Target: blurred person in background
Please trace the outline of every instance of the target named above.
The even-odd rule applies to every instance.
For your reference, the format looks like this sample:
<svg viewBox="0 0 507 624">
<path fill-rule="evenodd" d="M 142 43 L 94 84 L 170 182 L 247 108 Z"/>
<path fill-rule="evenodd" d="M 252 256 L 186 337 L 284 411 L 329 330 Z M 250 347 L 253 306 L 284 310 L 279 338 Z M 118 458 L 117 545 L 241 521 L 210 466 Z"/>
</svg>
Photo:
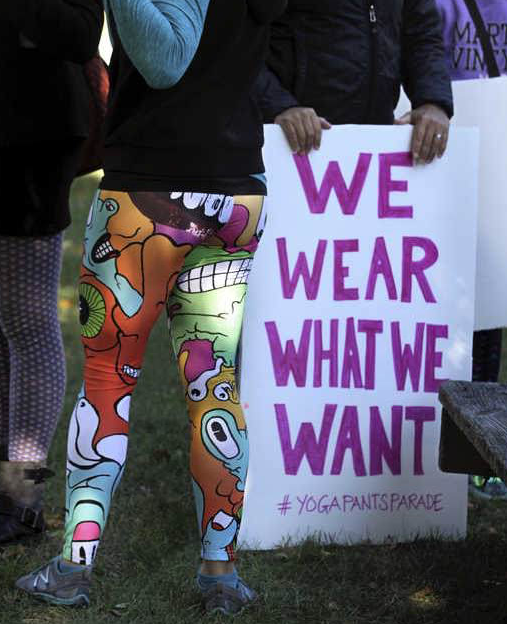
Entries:
<svg viewBox="0 0 507 624">
<path fill-rule="evenodd" d="M 340 2 L 332 0 L 289 0 L 287 12 L 271 26 L 270 50 L 266 66 L 256 88 L 266 123 L 277 123 L 282 127 L 293 153 L 306 153 L 321 146 L 322 130 L 336 124 L 393 124 L 401 84 L 412 103 L 412 110 L 395 123 L 414 125 L 411 148 L 416 163 L 428 163 L 445 152 L 453 106 L 449 75 L 443 47 L 440 19 L 433 0 L 406 0 L 402 3 L 355 0 Z"/>
<path fill-rule="evenodd" d="M 46 458 L 62 405 L 65 389 L 65 360 L 57 307 L 63 231 L 69 224 L 69 188 L 79 166 L 82 145 L 88 134 L 89 93 L 82 65 L 96 54 L 104 17 L 101 4 L 91 0 L 3 0 L 0 15 L 0 177 L 2 181 L 3 218 L 0 223 L 0 545 L 39 534 L 45 529 L 43 514 L 44 481 L 51 473 L 46 467 Z"/>
<path fill-rule="evenodd" d="M 463 80 L 496 78 L 507 74 L 507 0 L 436 0 L 443 24 L 443 34 L 447 64 L 453 81 Z M 475 332 L 473 346 L 473 381 L 497 382 L 500 369 L 502 345 L 502 328 Z M 507 487 L 500 478 L 471 475 L 469 481 L 469 488 L 472 494 L 484 499 L 507 499 Z M 492 110 L 490 115 L 495 116 L 498 112 Z"/>
</svg>

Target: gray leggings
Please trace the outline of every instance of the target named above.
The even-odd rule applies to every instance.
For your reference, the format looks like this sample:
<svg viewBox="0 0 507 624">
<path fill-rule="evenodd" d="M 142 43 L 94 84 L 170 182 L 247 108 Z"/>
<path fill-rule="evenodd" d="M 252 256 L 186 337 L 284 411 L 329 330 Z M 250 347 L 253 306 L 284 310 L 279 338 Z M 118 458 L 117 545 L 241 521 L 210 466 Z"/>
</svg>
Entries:
<svg viewBox="0 0 507 624">
<path fill-rule="evenodd" d="M 65 389 L 65 359 L 60 326 L 57 313 L 57 297 L 61 264 L 63 233 L 54 236 L 31 238 L 0 236 L 0 459 L 15 461 L 41 461 L 46 459 L 48 451 L 62 406 Z"/>
</svg>

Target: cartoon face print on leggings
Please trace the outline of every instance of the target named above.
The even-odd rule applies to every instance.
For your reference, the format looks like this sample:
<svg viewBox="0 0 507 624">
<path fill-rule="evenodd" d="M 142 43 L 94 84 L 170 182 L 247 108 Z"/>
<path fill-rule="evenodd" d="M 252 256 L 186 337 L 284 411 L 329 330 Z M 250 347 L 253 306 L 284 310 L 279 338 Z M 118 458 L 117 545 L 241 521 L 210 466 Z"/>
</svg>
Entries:
<svg viewBox="0 0 507 624">
<path fill-rule="evenodd" d="M 67 515 L 64 557 L 81 564 L 93 562 L 105 526 L 112 496 L 122 476 L 126 461 L 130 398 L 140 375 L 147 339 L 161 311 L 168 308 L 172 339 L 187 400 L 191 434 L 191 471 L 202 538 L 202 557 L 212 560 L 232 560 L 241 518 L 248 463 L 248 435 L 238 395 L 236 375 L 236 354 L 241 328 L 246 289 L 253 256 L 264 226 L 261 198 L 239 198 L 191 193 L 129 193 L 102 191 L 94 201 L 87 225 L 79 289 L 82 340 L 85 352 L 85 379 L 72 416 L 69 433 L 67 475 Z"/>
<path fill-rule="evenodd" d="M 215 239 L 208 244 L 199 246 L 188 255 L 173 290 L 168 306 L 173 341 L 186 394 L 191 426 L 191 470 L 199 524 L 201 529 L 204 558 L 216 560 L 232 560 L 241 518 L 248 463 L 248 438 L 246 426 L 238 395 L 236 377 L 236 354 L 241 329 L 248 278 L 252 267 L 253 255 L 263 231 L 265 222 L 261 200 L 248 198 L 249 208 L 255 207 L 251 212 L 236 198 L 234 209 L 228 224 L 219 230 Z"/>
<path fill-rule="evenodd" d="M 199 525 L 201 529 L 203 548 L 208 552 L 207 557 L 220 560 L 229 560 L 240 520 L 248 462 L 248 437 L 236 387 L 235 369 L 223 357 L 215 355 L 213 342 L 208 339 L 195 338 L 187 340 L 181 345 L 178 362 L 186 392 L 191 428 L 191 468 Z"/>
<path fill-rule="evenodd" d="M 133 316 L 140 308 L 142 301 L 141 295 L 132 285 L 126 276 L 118 273 L 116 260 L 121 253 L 121 248 L 114 248 L 111 243 L 111 234 L 108 228 L 108 224 L 112 217 L 118 213 L 120 208 L 118 202 L 111 198 L 101 199 L 98 193 L 92 205 L 87 222 L 84 241 L 84 252 L 83 263 L 100 281 L 111 289 L 117 301 L 127 316 Z M 132 239 L 137 236 L 138 231 L 126 237 L 126 241 L 133 242 Z"/>
<path fill-rule="evenodd" d="M 98 546 L 98 542 L 108 514 L 112 495 L 121 477 L 125 464 L 127 448 L 127 435 L 123 433 L 114 433 L 96 440 L 96 435 L 99 428 L 99 413 L 85 396 L 85 389 L 83 385 L 71 417 L 68 439 L 67 460 L 67 470 L 66 527 L 70 534 L 65 537 L 70 546 L 67 556 L 72 561 L 85 565 L 92 563 Z M 116 406 L 116 415 L 127 422 L 131 397 L 128 393 L 120 399 Z M 86 498 L 82 500 L 81 493 L 84 487 L 87 492 Z"/>
</svg>

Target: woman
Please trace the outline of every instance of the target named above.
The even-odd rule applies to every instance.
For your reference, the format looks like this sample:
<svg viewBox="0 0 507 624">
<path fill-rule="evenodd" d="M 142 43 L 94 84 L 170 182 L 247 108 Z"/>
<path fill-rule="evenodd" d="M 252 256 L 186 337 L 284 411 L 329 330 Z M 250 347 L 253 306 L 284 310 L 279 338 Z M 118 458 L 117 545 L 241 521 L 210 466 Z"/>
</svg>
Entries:
<svg viewBox="0 0 507 624">
<path fill-rule="evenodd" d="M 70 185 L 78 166 L 81 146 L 88 133 L 89 96 L 82 67 L 96 52 L 102 26 L 102 9 L 94 0 L 6 0 L 2 5 L 0 25 L 0 173 L 3 184 L 4 217 L 0 222 L 0 545 L 43 532 L 45 526 L 42 511 L 43 480 L 49 475 L 45 463 L 65 393 L 65 362 L 60 328 L 57 315 L 57 292 L 59 280 L 63 231 L 70 222 L 68 199 Z"/>
<path fill-rule="evenodd" d="M 234 568 L 234 548 L 240 522 L 248 461 L 247 429 L 238 396 L 235 366 L 248 274 L 264 225 L 263 204 L 262 121 L 249 93 L 264 59 L 269 21 L 284 9 L 285 0 L 182 0 L 177 4 L 168 0 L 109 0 L 106 5 L 114 47 L 111 65 L 112 94 L 106 142 L 105 175 L 91 209 L 86 229 L 80 284 L 80 312 L 86 361 L 83 386 L 71 419 L 68 450 L 66 538 L 62 556 L 17 582 L 17 586 L 50 602 L 60 604 L 88 604 L 91 567 L 102 536 L 112 496 L 125 467 L 130 399 L 140 374 L 146 342 L 157 318 L 166 305 L 181 377 L 185 389 L 191 427 L 191 471 L 202 541 L 202 563 L 197 579 L 206 610 L 236 613 L 255 598 L 255 593 L 242 582 Z"/>
</svg>

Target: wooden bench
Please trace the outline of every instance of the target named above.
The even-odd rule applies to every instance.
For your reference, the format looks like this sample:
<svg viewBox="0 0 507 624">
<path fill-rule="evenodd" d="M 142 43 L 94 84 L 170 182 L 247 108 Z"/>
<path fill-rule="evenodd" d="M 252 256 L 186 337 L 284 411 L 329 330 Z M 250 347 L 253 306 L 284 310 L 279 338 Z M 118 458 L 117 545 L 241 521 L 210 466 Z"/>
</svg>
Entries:
<svg viewBox="0 0 507 624">
<path fill-rule="evenodd" d="M 439 464 L 442 471 L 446 472 L 472 474 L 484 476 L 499 476 L 507 483 L 507 385 L 494 383 L 449 381 L 442 385 L 439 394 L 440 401 L 443 406 Z"/>
</svg>

